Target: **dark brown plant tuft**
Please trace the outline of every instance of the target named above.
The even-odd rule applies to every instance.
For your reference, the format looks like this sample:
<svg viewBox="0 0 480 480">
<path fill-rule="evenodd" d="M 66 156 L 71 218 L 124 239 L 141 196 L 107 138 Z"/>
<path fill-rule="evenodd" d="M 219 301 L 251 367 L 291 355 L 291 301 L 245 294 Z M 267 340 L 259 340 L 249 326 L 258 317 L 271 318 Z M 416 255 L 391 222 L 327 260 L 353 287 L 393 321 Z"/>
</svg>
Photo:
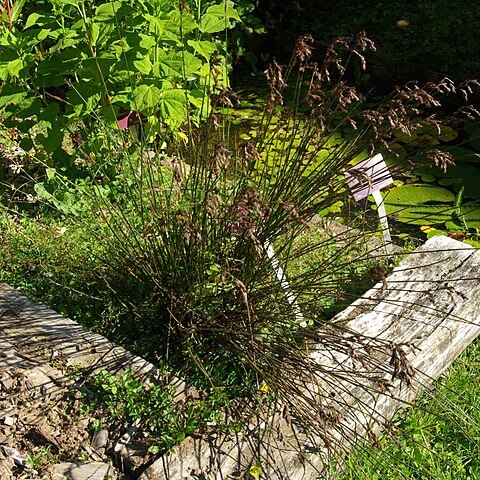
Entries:
<svg viewBox="0 0 480 480">
<path fill-rule="evenodd" d="M 294 59 L 298 67 L 299 72 L 303 72 L 306 68 L 312 56 L 314 49 L 313 45 L 314 41 L 313 37 L 310 33 L 305 35 L 299 36 L 296 42 L 294 52 Z"/>
<path fill-rule="evenodd" d="M 471 95 L 477 93 L 475 94 L 480 94 L 480 81 L 476 79 L 470 79 L 461 83 L 458 88 L 459 91 L 462 95 L 465 101 L 468 101 Z"/>
<path fill-rule="evenodd" d="M 237 94 L 233 90 L 229 89 L 223 89 L 217 94 L 212 96 L 213 101 L 214 105 L 217 105 L 223 107 L 232 108 L 236 106 L 240 105 L 240 100 Z"/>
<path fill-rule="evenodd" d="M 267 105 L 270 109 L 274 105 L 283 105 L 283 91 L 286 86 L 286 84 L 283 79 L 282 72 L 282 67 L 274 59 L 270 64 L 265 72 L 264 72 L 267 78 L 270 89 L 270 95 L 268 100 Z"/>
<path fill-rule="evenodd" d="M 219 141 L 215 144 L 214 148 L 212 160 L 212 165 L 214 174 L 218 179 L 221 175 L 225 173 L 228 167 L 230 158 L 230 153 L 228 149 Z"/>
<path fill-rule="evenodd" d="M 214 191 L 208 193 L 208 196 L 205 207 L 207 213 L 213 218 L 219 218 L 221 210 L 222 204 L 222 199 L 218 192 L 214 190 Z"/>
<path fill-rule="evenodd" d="M 431 159 L 435 164 L 439 168 L 446 172 L 449 166 L 455 165 L 454 159 L 451 153 L 443 151 L 436 149 L 426 152 L 427 157 Z"/>
<path fill-rule="evenodd" d="M 366 70 L 366 62 L 365 53 L 369 51 L 376 51 L 376 47 L 373 41 L 368 38 L 365 31 L 361 31 L 357 36 L 351 50 L 354 55 L 357 56 L 360 61 L 362 71 Z"/>
<path fill-rule="evenodd" d="M 230 227 L 232 232 L 238 235 L 243 235 L 246 231 L 250 234 L 255 232 L 258 227 L 266 217 L 268 213 L 268 209 L 256 190 L 252 188 L 248 188 L 240 194 L 232 205 L 230 212 L 230 217 L 232 220 Z"/>
</svg>

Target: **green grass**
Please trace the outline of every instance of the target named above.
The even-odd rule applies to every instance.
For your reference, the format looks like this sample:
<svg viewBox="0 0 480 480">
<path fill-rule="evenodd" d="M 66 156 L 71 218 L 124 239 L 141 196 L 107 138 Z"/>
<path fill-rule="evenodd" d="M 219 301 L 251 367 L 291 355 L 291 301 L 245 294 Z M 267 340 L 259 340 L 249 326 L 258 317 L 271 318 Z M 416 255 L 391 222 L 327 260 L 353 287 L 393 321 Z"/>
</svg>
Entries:
<svg viewBox="0 0 480 480">
<path fill-rule="evenodd" d="M 454 363 L 445 376 L 436 382 L 431 393 L 425 394 L 410 407 L 401 409 L 393 419 L 392 429 L 379 440 L 379 446 L 359 448 L 349 459 L 345 475 L 338 477 L 344 480 L 395 480 L 399 479 L 418 480 L 428 479 L 443 480 L 480 480 L 480 341 L 476 340 Z"/>
</svg>

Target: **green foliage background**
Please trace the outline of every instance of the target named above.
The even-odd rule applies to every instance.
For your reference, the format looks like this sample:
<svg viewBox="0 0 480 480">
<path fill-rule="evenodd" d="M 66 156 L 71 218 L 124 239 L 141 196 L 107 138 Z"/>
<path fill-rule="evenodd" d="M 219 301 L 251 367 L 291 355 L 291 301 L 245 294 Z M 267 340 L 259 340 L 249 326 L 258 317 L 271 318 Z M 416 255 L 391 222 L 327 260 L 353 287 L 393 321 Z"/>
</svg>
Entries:
<svg viewBox="0 0 480 480">
<path fill-rule="evenodd" d="M 123 0 L 109 1 L 51 0 L 32 4 L 18 1 L 13 11 L 2 11 L 0 29 L 0 109 L 5 127 L 18 129 L 24 136 L 19 146 L 26 151 L 34 149 L 36 158 L 72 170 L 73 156 L 66 143 L 89 144 L 91 137 L 89 130 L 100 118 L 104 124 L 115 127 L 118 118 L 130 111 L 136 112 L 134 118 L 142 122 L 144 135 L 152 141 L 159 134 L 170 131 L 183 138 L 177 129 L 189 119 L 197 123 L 210 111 L 209 94 L 228 87 L 228 64 L 225 31 L 241 20 L 232 2 L 194 1 L 180 5 L 176 0 Z"/>
</svg>

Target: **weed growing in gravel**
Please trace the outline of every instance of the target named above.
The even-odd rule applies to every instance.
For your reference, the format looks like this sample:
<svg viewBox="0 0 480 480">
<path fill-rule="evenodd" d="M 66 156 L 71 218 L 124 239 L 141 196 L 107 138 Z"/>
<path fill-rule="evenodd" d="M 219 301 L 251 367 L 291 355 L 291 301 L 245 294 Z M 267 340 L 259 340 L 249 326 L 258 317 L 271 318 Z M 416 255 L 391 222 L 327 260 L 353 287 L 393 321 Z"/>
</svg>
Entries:
<svg viewBox="0 0 480 480">
<path fill-rule="evenodd" d="M 135 425 L 141 430 L 142 436 L 141 440 L 148 445 L 150 453 L 163 453 L 169 450 L 187 436 L 201 433 L 207 426 L 225 429 L 234 426 L 224 424 L 223 414 L 229 406 L 229 399 L 219 391 L 207 399 L 189 398 L 183 399 L 179 405 L 174 403 L 174 392 L 157 385 L 147 386 L 132 375 L 131 371 L 127 370 L 119 378 L 105 371 L 100 372 L 98 376 L 87 381 L 86 386 L 90 394 L 85 397 L 85 401 L 97 425 L 107 426 L 110 431 L 124 433 L 131 425 Z"/>
</svg>

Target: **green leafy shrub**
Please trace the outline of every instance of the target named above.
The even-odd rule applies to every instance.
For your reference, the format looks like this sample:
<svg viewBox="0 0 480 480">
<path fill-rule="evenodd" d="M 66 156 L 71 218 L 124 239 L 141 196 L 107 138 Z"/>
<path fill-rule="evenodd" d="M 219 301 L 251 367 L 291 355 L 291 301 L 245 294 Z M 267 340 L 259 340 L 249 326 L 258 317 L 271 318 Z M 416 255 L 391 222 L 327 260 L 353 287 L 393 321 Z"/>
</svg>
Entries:
<svg viewBox="0 0 480 480">
<path fill-rule="evenodd" d="M 0 27 L 0 106 L 4 127 L 19 130 L 19 145 L 26 151 L 32 151 L 36 159 L 72 175 L 78 163 L 77 155 L 89 163 L 96 159 L 90 155 L 101 136 L 90 134 L 100 123 L 115 128 L 119 119 L 134 111 L 131 121 L 140 122 L 142 134 L 150 141 L 165 130 L 183 139 L 179 129 L 188 119 L 197 122 L 209 112 L 209 95 L 228 87 L 229 67 L 225 39 L 218 35 L 241 20 L 231 2 L 198 2 L 198 9 L 173 1 L 136 1 L 124 0 L 110 1 L 52 0 L 29 5 L 17 0 L 13 11 L 3 10 Z M 106 144 L 103 152 L 114 147 Z"/>
<path fill-rule="evenodd" d="M 168 391 L 165 387 L 157 385 L 147 386 L 133 376 L 130 370 L 126 370 L 122 375 L 117 377 L 105 371 L 101 371 L 94 379 L 86 380 L 91 396 L 85 398 L 86 405 L 90 408 L 98 422 L 106 421 L 110 426 L 114 425 L 119 431 L 129 427 L 133 424 L 141 426 L 144 436 L 142 440 L 148 443 L 150 453 L 164 453 L 186 437 L 200 432 L 205 427 L 207 422 L 217 421 L 220 403 L 223 408 L 227 407 L 228 401 L 223 395 L 219 394 L 206 400 L 188 399 L 180 406 L 175 404 L 173 392 Z"/>
</svg>

